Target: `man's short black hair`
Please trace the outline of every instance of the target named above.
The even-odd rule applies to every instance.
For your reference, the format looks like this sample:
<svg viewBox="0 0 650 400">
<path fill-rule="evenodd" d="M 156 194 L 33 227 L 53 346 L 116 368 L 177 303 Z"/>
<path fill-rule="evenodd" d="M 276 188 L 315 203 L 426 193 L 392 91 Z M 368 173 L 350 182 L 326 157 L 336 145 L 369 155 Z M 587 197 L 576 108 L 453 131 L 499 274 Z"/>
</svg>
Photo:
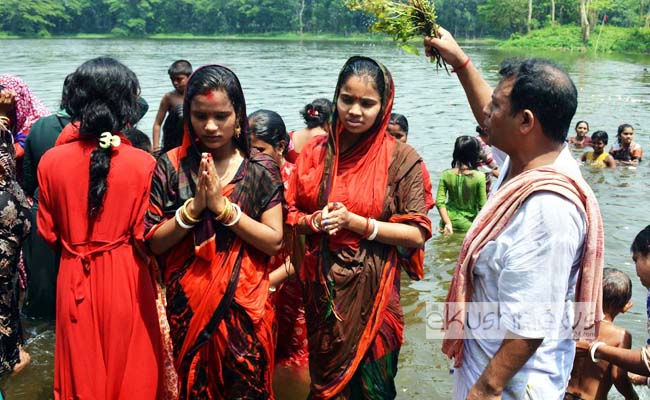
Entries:
<svg viewBox="0 0 650 400">
<path fill-rule="evenodd" d="M 523 60 L 505 60 L 501 66 L 499 73 L 504 79 L 514 79 L 510 96 L 511 110 L 513 115 L 525 109 L 530 110 L 540 122 L 544 134 L 557 143 L 563 143 L 566 139 L 571 122 L 577 108 L 577 90 L 573 82 L 567 73 L 549 60 L 532 58 Z"/>
</svg>

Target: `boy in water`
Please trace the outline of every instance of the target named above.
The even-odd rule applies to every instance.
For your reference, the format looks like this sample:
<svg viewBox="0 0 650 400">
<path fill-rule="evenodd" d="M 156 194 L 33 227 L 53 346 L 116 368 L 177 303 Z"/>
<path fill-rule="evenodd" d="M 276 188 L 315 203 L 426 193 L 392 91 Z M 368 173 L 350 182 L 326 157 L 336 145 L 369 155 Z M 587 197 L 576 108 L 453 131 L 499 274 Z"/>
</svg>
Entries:
<svg viewBox="0 0 650 400">
<path fill-rule="evenodd" d="M 590 358 L 590 354 L 579 347 L 576 352 L 571 378 L 563 400 L 605 400 L 612 385 L 613 384 L 625 399 L 639 399 L 628 376 L 626 371 L 604 360 L 594 363 Z M 631 334 L 624 329 L 613 324 L 614 318 L 620 313 L 624 313 L 630 309 L 633 304 L 631 300 L 632 290 L 632 283 L 628 275 L 619 270 L 611 268 L 605 268 L 603 272 L 603 309 L 605 316 L 601 323 L 597 341 L 602 342 L 610 346 L 626 349 L 631 349 Z"/>
<path fill-rule="evenodd" d="M 592 134 L 590 144 L 593 150 L 585 153 L 582 155 L 581 160 L 586 165 L 596 168 L 616 168 L 616 162 L 612 156 L 607 152 L 603 151 L 608 143 L 608 136 L 607 132 L 599 130 Z"/>
<path fill-rule="evenodd" d="M 174 89 L 163 96 L 153 126 L 153 146 L 154 153 L 164 153 L 172 149 L 181 145 L 183 133 L 183 100 L 188 79 L 192 72 L 192 66 L 187 60 L 177 60 L 168 68 L 168 73 Z M 160 135 L 161 125 L 163 132 L 163 138 L 162 149 L 160 145 Z"/>
</svg>

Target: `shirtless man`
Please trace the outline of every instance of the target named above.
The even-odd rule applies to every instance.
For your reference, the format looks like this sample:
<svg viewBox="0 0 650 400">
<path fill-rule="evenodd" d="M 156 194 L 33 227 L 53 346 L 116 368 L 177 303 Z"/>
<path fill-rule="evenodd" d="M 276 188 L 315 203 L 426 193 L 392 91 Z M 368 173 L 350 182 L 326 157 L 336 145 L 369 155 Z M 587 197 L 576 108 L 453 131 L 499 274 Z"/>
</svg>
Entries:
<svg viewBox="0 0 650 400">
<path fill-rule="evenodd" d="M 601 360 L 597 363 L 592 362 L 589 352 L 579 348 L 576 352 L 575 359 L 570 381 L 565 395 L 564 400 L 606 400 L 609 390 L 613 384 L 625 399 L 639 399 L 628 377 L 627 372 L 605 360 Z M 628 275 L 621 271 L 611 268 L 605 268 L 603 274 L 603 308 L 605 316 L 601 324 L 597 340 L 611 346 L 627 349 L 631 349 L 631 334 L 624 329 L 613 324 L 614 318 L 620 313 L 626 313 L 634 304 L 630 301 L 632 293 L 632 283 Z"/>
</svg>

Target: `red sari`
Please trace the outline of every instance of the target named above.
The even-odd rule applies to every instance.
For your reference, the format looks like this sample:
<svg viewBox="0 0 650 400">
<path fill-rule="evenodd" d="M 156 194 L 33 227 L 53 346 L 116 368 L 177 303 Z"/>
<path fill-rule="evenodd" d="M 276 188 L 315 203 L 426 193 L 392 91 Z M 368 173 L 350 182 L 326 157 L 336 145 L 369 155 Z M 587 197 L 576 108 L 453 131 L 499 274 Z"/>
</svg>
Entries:
<svg viewBox="0 0 650 400">
<path fill-rule="evenodd" d="M 271 384 L 274 358 L 272 329 L 274 317 L 272 306 L 268 301 L 269 285 L 268 277 L 269 257 L 244 242 L 229 229 L 214 221 L 214 215 L 205 210 L 200 221 L 184 239 L 160 258 L 167 295 L 167 313 L 170 325 L 181 399 L 273 399 Z M 154 173 L 149 206 L 145 220 L 148 240 L 168 219 L 174 218 L 174 212 L 189 198 L 193 197 L 200 158 L 200 153 L 186 128 L 183 145 L 171 150 L 159 158 Z M 258 221 L 263 212 L 282 202 L 282 184 L 279 171 L 271 157 L 255 151 L 250 157 L 245 158 L 232 181 L 223 188 L 223 194 L 239 205 L 243 213 Z M 240 121 L 242 127 L 246 127 L 245 121 Z"/>
<path fill-rule="evenodd" d="M 97 146 L 97 142 L 80 139 L 76 129 L 70 124 L 62 144 L 49 151 L 43 156 L 38 169 L 40 200 L 37 223 L 40 235 L 55 249 L 61 251 L 61 261 L 57 279 L 54 399 L 158 399 L 162 397 L 162 342 L 156 307 L 156 288 L 148 264 L 138 251 L 143 242 L 144 226 L 143 219 L 147 204 L 151 174 L 155 163 L 150 155 L 129 145 L 129 141 L 122 137 L 122 145 L 113 149 L 107 183 L 108 187 L 101 210 L 94 223 L 89 223 L 87 208 L 90 154 Z"/>
<path fill-rule="evenodd" d="M 369 241 L 350 231 L 342 230 L 335 235 L 313 234 L 306 237 L 303 258 L 297 247 L 292 250 L 304 289 L 305 314 L 308 327 L 311 386 L 310 398 L 319 399 L 390 399 L 396 396 L 394 381 L 399 350 L 403 340 L 403 317 L 399 296 L 401 266 L 414 279 L 422 279 L 424 249 L 403 249 L 373 241 Z M 335 131 L 327 137 L 318 137 L 309 142 L 300 154 L 287 195 L 289 210 L 287 225 L 294 226 L 300 224 L 304 217 L 322 208 L 329 202 L 341 202 L 353 213 L 383 221 L 409 224 L 422 228 L 428 238 L 431 234 L 431 224 L 426 215 L 421 159 L 412 147 L 398 142 L 386 132 L 391 113 L 394 91 L 391 75 L 379 63 L 385 83 L 381 112 L 376 123 L 352 149 L 340 154 L 338 143 L 344 127 L 333 110 Z M 333 103 L 337 103 L 338 91 Z"/>
</svg>

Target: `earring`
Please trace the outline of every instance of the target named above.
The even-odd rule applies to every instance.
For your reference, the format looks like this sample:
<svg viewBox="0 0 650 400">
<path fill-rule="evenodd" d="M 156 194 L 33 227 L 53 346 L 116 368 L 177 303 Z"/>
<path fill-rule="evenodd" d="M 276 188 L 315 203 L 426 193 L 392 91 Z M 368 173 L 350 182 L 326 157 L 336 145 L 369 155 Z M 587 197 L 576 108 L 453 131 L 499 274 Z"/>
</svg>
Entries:
<svg viewBox="0 0 650 400">
<path fill-rule="evenodd" d="M 239 137 L 241 133 L 241 127 L 239 126 L 238 125 L 235 129 L 235 137 L 238 138 L 239 138 Z"/>
</svg>

